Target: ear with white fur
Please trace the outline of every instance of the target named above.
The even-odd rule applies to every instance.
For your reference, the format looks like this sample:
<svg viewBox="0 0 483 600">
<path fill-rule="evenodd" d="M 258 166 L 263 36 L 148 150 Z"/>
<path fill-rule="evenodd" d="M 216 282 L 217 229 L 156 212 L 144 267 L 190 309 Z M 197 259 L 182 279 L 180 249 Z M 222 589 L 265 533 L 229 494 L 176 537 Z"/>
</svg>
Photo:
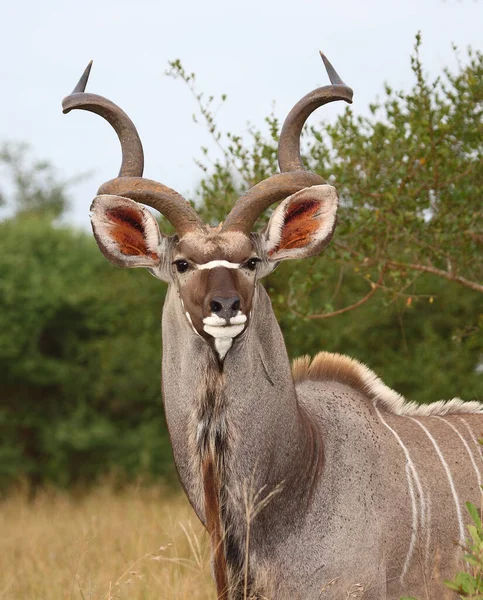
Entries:
<svg viewBox="0 0 483 600">
<path fill-rule="evenodd" d="M 272 215 L 265 231 L 265 243 L 269 260 L 274 262 L 282 260 L 304 258 L 316 255 L 329 243 L 335 227 L 338 198 L 335 188 L 329 185 L 319 185 L 301 190 L 281 202 Z"/>
<path fill-rule="evenodd" d="M 167 240 L 161 235 L 156 220 L 146 207 L 132 200 L 123 197 L 112 195 L 99 195 L 94 200 L 91 206 L 91 223 L 95 239 L 101 251 L 108 260 L 118 266 L 131 268 L 136 267 L 146 267 L 156 276 L 162 279 L 166 279 L 162 272 L 163 259 L 167 249 Z"/>
</svg>

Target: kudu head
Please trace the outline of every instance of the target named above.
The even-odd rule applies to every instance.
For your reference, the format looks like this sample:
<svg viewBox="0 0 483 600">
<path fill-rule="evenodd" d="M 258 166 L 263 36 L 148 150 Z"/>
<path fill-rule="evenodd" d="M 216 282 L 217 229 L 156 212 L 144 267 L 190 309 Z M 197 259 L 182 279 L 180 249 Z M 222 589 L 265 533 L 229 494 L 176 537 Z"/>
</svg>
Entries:
<svg viewBox="0 0 483 600">
<path fill-rule="evenodd" d="M 122 164 L 118 177 L 102 185 L 91 206 L 91 220 L 95 238 L 102 253 L 114 264 L 124 267 L 145 267 L 158 278 L 176 286 L 183 311 L 194 332 L 212 345 L 222 360 L 231 346 L 234 339 L 248 329 L 255 286 L 258 280 L 272 271 L 281 260 L 317 255 L 330 241 L 336 222 L 337 192 L 320 177 L 305 170 L 300 155 L 300 135 L 308 116 L 319 106 L 337 100 L 352 101 L 352 90 L 344 84 L 326 58 L 321 54 L 332 84 L 319 88 L 304 96 L 289 113 L 281 132 L 278 150 L 280 173 L 272 176 L 251 188 L 238 200 L 222 225 L 214 227 L 204 224 L 189 203 L 175 191 L 159 183 L 143 178 L 143 153 L 141 141 L 133 123 L 119 107 L 103 97 L 84 92 L 92 65 L 90 63 L 73 92 L 63 100 L 64 114 L 75 108 L 91 111 L 103 116 L 114 128 L 120 140 L 122 149 Z M 176 230 L 176 235 L 168 237 L 162 234 L 155 219 L 144 205 L 154 208 L 164 215 Z M 253 233 L 252 229 L 259 216 L 270 206 L 280 201 L 262 233 Z"/>
</svg>

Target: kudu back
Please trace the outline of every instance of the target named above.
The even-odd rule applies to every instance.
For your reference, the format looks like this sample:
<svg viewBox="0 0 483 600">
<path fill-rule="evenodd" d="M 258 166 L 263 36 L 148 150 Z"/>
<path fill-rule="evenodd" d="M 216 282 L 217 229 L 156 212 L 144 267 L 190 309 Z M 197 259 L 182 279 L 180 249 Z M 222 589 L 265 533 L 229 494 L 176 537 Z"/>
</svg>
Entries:
<svg viewBox="0 0 483 600">
<path fill-rule="evenodd" d="M 300 157 L 300 135 L 306 119 L 319 106 L 337 100 L 352 101 L 352 90 L 344 84 L 326 58 L 322 56 L 332 84 L 307 94 L 295 105 L 284 123 L 279 142 L 279 173 L 256 185 L 239 198 L 223 224 L 216 227 L 203 223 L 190 204 L 172 189 L 143 177 L 143 149 L 135 126 L 120 108 L 101 96 L 85 93 L 90 64 L 72 94 L 63 100 L 64 113 L 79 108 L 100 114 L 115 128 L 121 143 L 123 160 L 119 176 L 101 186 L 91 206 L 92 230 L 101 251 L 116 266 L 143 267 L 169 285 L 162 317 L 162 385 L 165 410 L 177 471 L 189 500 L 211 536 L 214 575 L 218 599 L 267 598 L 273 600 L 333 598 L 399 599 L 403 595 L 440 599 L 451 595 L 441 582 L 462 564 L 460 542 L 465 538 L 463 501 L 479 502 L 483 461 L 477 439 L 483 429 L 482 404 L 454 400 L 418 407 L 384 385 L 367 367 L 347 357 L 328 353 L 295 361 L 293 375 L 284 343 L 268 297 L 260 281 L 283 260 L 317 256 L 329 242 L 334 231 L 338 201 L 336 190 L 319 176 L 306 170 Z M 175 228 L 175 236 L 163 235 L 146 205 L 159 210 Z M 251 231 L 258 217 L 274 203 L 278 203 L 262 233 Z"/>
</svg>

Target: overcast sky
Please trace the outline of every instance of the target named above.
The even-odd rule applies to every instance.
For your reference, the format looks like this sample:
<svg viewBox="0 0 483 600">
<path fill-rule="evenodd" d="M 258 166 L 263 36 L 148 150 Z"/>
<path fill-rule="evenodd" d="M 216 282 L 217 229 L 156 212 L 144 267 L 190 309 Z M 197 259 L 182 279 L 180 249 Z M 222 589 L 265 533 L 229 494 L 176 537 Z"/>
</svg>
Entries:
<svg viewBox="0 0 483 600">
<path fill-rule="evenodd" d="M 323 49 L 344 80 L 354 91 L 354 111 L 366 112 L 368 103 L 382 92 L 384 80 L 397 88 L 409 88 L 413 81 L 408 59 L 418 30 L 422 30 L 424 68 L 434 76 L 445 66 L 456 66 L 452 43 L 459 46 L 464 56 L 467 45 L 482 49 L 483 2 L 472 0 L 352 0 L 324 1 L 246 0 L 242 2 L 212 1 L 87 0 L 75 3 L 68 0 L 21 0 L 2 4 L 2 34 L 0 38 L 1 103 L 0 140 L 29 141 L 37 158 L 46 158 L 56 166 L 61 177 L 69 178 L 87 170 L 92 176 L 72 189 L 73 205 L 69 220 L 85 227 L 88 221 L 88 208 L 99 184 L 117 174 L 120 164 L 120 150 L 115 132 L 98 116 L 80 110 L 62 116 L 60 99 L 71 91 L 89 60 L 95 59 L 88 90 L 105 96 L 120 105 L 136 123 L 145 151 L 145 175 L 187 194 L 193 191 L 201 175 L 193 159 L 200 156 L 201 145 L 212 146 L 207 130 L 191 121 L 196 105 L 186 86 L 163 75 L 170 59 L 180 58 L 187 69 L 196 72 L 200 90 L 216 95 L 228 93 L 228 101 L 218 116 L 222 129 L 242 134 L 248 121 L 260 127 L 275 100 L 275 113 L 282 119 L 301 96 L 327 81 L 317 50 Z M 344 108 L 339 103 L 320 109 L 316 115 L 332 118 Z"/>
</svg>

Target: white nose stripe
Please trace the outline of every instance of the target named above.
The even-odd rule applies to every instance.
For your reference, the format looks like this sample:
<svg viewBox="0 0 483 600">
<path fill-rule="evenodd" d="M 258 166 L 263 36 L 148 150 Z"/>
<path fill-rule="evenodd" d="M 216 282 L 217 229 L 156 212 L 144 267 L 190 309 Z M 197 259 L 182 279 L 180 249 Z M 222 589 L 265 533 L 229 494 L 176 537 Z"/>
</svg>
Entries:
<svg viewBox="0 0 483 600">
<path fill-rule="evenodd" d="M 224 260 L 214 260 L 203 264 L 195 265 L 197 270 L 214 269 L 212 268 L 222 267 L 234 269 L 240 268 L 241 264 L 239 263 L 234 263 Z"/>
</svg>

